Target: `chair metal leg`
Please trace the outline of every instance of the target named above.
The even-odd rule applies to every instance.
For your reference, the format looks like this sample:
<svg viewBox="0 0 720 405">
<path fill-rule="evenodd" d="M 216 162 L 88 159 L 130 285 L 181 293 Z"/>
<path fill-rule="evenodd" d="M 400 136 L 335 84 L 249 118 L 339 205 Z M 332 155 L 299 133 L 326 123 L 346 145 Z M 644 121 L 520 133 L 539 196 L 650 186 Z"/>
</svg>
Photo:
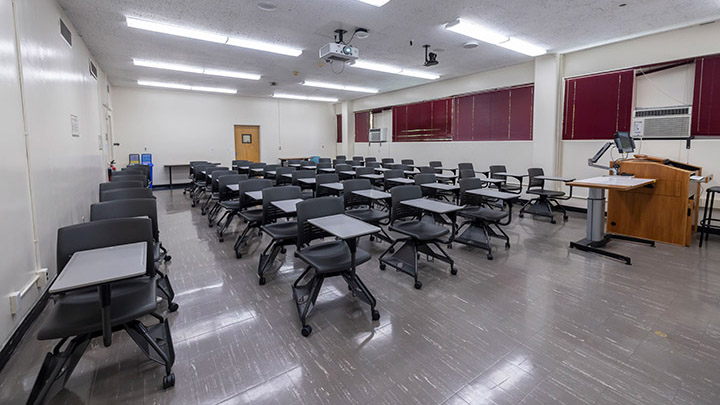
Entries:
<svg viewBox="0 0 720 405">
<path fill-rule="evenodd" d="M 380 316 L 379 312 L 375 309 L 377 304 L 377 302 L 375 298 L 370 291 L 357 274 L 354 274 L 350 271 L 343 273 L 343 277 L 346 281 L 350 290 L 355 294 L 358 292 L 360 293 L 359 298 L 366 303 L 371 306 L 371 313 L 373 321 L 379 320 Z"/>
<path fill-rule="evenodd" d="M 158 271 L 159 276 L 156 282 L 158 291 L 158 296 L 167 300 L 168 302 L 168 310 L 171 312 L 175 312 L 179 307 L 179 305 L 173 301 L 175 294 L 169 278 L 167 275 L 162 273 Z"/>
<path fill-rule="evenodd" d="M 324 276 L 315 274 L 308 282 L 301 284 L 300 283 L 310 271 L 313 268 L 309 266 L 306 269 L 294 283 L 292 287 L 293 293 L 293 298 L 296 304 L 302 328 L 302 335 L 307 337 L 312 333 L 312 329 L 306 322 L 308 316 L 315 304 L 318 295 L 324 280 Z"/>
<path fill-rule="evenodd" d="M 258 269 L 259 285 L 265 285 L 266 283 L 265 272 L 270 269 L 276 258 L 278 254 L 282 251 L 283 247 L 283 241 L 280 241 L 273 239 L 264 250 L 261 254 L 259 260 Z"/>
<path fill-rule="evenodd" d="M 163 379 L 163 388 L 166 389 L 175 385 L 175 378 L 172 369 L 175 359 L 174 349 L 168 321 L 164 320 L 157 324 L 147 327 L 139 321 L 136 320 L 124 325 L 125 329 L 147 358 L 165 366 L 166 375 Z"/>
<path fill-rule="evenodd" d="M 83 354 L 87 348 L 93 336 L 90 334 L 75 336 L 67 346 L 64 351 L 60 351 L 67 338 L 61 340 L 54 348 L 52 353 L 47 353 L 32 389 L 27 404 L 45 404 L 55 396 L 58 392 L 62 390 L 69 379 Z"/>
</svg>

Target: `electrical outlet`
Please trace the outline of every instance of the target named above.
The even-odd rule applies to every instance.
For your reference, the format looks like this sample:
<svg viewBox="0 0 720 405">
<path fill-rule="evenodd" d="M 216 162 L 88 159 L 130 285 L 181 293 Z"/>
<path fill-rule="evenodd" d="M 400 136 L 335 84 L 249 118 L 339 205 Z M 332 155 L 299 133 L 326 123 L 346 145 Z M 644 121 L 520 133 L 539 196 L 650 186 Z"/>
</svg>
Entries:
<svg viewBox="0 0 720 405">
<path fill-rule="evenodd" d="M 36 272 L 38 277 L 37 282 L 38 289 L 39 288 L 44 288 L 47 284 L 49 280 L 49 274 L 48 269 L 41 269 Z"/>
<path fill-rule="evenodd" d="M 10 294 L 9 298 L 10 302 L 10 310 L 13 315 L 17 314 L 19 307 L 20 309 L 21 299 L 21 291 L 14 291 Z"/>
</svg>

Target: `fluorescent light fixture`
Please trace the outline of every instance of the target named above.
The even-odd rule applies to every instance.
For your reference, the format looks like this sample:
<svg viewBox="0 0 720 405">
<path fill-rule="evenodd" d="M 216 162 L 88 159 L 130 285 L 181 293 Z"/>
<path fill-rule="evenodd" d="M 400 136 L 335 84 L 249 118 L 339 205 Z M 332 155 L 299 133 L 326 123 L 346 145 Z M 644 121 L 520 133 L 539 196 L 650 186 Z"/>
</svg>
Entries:
<svg viewBox="0 0 720 405">
<path fill-rule="evenodd" d="M 518 39 L 504 36 L 488 29 L 461 19 L 458 19 L 445 25 L 446 29 L 478 40 L 503 47 L 507 49 L 533 57 L 545 54 L 547 50 L 540 47 Z"/>
<path fill-rule="evenodd" d="M 508 41 L 509 38 L 490 30 L 475 24 L 466 21 L 462 19 L 458 19 L 445 25 L 446 29 L 481 41 L 496 45 Z"/>
<path fill-rule="evenodd" d="M 312 101 L 333 102 L 337 102 L 338 100 L 337 98 L 321 97 L 308 96 L 296 95 L 281 93 L 276 93 L 272 95 L 275 98 L 291 99 L 302 100 Z"/>
<path fill-rule="evenodd" d="M 133 59 L 133 65 L 138 66 L 185 72 L 227 77 L 254 80 L 259 80 L 262 76 L 255 74 L 223 70 L 199 67 L 177 64 L 153 61 L 138 59 Z"/>
<path fill-rule="evenodd" d="M 229 37 L 227 43 L 228 45 L 274 53 L 297 57 L 302 54 L 302 50 L 258 41 Z"/>
<path fill-rule="evenodd" d="M 498 44 L 498 45 L 507 49 L 533 57 L 543 55 L 547 53 L 547 50 L 535 45 L 526 42 L 515 38 L 510 38 L 509 40 L 503 43 Z"/>
<path fill-rule="evenodd" d="M 208 32 L 181 27 L 173 25 L 138 19 L 130 17 L 126 17 L 126 22 L 129 27 L 178 36 L 223 44 L 227 42 L 227 36 Z"/>
<path fill-rule="evenodd" d="M 415 70 L 402 69 L 402 70 L 399 74 L 403 75 L 408 76 L 426 79 L 431 80 L 435 80 L 439 78 L 440 76 L 436 74 Z"/>
<path fill-rule="evenodd" d="M 389 2 L 389 0 L 358 0 L 364 3 L 372 5 L 378 7 L 380 7 Z"/>
<path fill-rule="evenodd" d="M 379 90 L 375 89 L 353 86 L 349 86 L 337 84 L 309 81 L 305 81 L 302 85 L 313 87 L 341 90 L 348 91 L 370 93 L 378 93 Z"/>
<path fill-rule="evenodd" d="M 138 80 L 138 85 L 143 86 L 166 88 L 172 89 L 185 90 L 206 92 L 210 92 L 228 94 L 236 94 L 238 90 L 232 89 L 211 87 L 199 86 L 194 86 L 175 83 L 160 82 L 152 81 Z"/>
<path fill-rule="evenodd" d="M 360 61 L 359 60 L 354 62 L 351 66 L 364 69 L 409 76 L 431 80 L 436 80 L 441 76 L 436 74 L 415 70 L 405 69 L 401 68 L 372 62 Z"/>
<path fill-rule="evenodd" d="M 139 19 L 130 17 L 126 17 L 126 22 L 129 27 L 171 35 L 195 39 L 217 43 L 252 49 L 297 57 L 303 53 L 301 49 L 294 48 L 258 41 L 238 38 L 234 38 L 219 34 L 162 23 Z"/>
</svg>

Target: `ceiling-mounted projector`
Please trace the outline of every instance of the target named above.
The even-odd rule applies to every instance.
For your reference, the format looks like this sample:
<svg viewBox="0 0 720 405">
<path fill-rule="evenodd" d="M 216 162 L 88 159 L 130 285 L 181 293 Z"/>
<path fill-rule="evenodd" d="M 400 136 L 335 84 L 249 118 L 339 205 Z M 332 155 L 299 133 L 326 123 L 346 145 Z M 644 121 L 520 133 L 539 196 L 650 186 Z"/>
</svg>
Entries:
<svg viewBox="0 0 720 405">
<path fill-rule="evenodd" d="M 321 48 L 319 52 L 320 59 L 327 60 L 345 62 L 355 60 L 359 58 L 359 50 L 354 47 L 340 43 L 329 43 Z"/>
</svg>

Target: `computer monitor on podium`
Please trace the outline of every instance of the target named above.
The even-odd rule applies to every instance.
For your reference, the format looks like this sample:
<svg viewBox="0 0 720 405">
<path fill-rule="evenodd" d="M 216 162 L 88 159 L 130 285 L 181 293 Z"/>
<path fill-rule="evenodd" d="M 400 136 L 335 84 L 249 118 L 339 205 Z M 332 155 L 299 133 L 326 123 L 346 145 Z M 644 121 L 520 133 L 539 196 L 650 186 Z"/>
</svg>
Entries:
<svg viewBox="0 0 720 405">
<path fill-rule="evenodd" d="M 628 154 L 629 153 L 633 153 L 635 149 L 635 144 L 633 139 L 628 132 L 616 132 L 614 135 L 615 144 L 619 152 Z"/>
</svg>

